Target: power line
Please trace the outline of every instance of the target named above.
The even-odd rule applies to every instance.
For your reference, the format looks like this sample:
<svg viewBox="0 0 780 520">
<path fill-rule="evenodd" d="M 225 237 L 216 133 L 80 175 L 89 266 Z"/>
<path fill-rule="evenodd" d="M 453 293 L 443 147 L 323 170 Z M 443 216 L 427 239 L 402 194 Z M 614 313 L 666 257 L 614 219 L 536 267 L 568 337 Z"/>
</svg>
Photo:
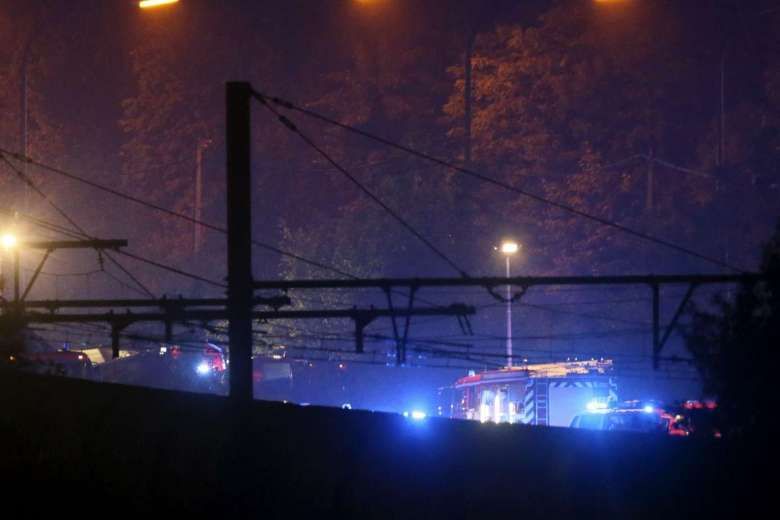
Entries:
<svg viewBox="0 0 780 520">
<path fill-rule="evenodd" d="M 85 236 L 89 238 L 94 238 L 88 234 L 61 208 L 53 201 L 23 172 L 19 169 L 15 167 L 2 151 L 0 151 L 0 159 L 7 164 L 10 169 L 27 185 L 31 188 L 70 224 Z M 154 298 L 154 294 L 139 280 L 107 252 L 104 252 L 105 256 L 116 266 L 128 276 L 140 288 L 149 296 Z"/>
<path fill-rule="evenodd" d="M 203 282 L 221 288 L 227 288 L 227 285 L 222 283 L 199 276 L 159 262 L 151 260 L 129 252 L 120 250 L 119 254 L 147 264 L 194 280 Z"/>
<path fill-rule="evenodd" d="M 228 234 L 226 229 L 194 218 L 133 196 L 108 187 L 55 167 L 36 161 L 30 157 L 0 148 L 0 156 L 7 155 L 15 159 L 84 184 L 94 188 L 149 208 L 223 234 Z M 350 279 L 359 279 L 359 277 L 343 270 L 299 255 L 253 239 L 253 245 L 323 270 L 332 272 Z M 406 292 L 393 289 L 393 293 L 409 296 Z M 437 304 L 418 297 L 419 301 L 433 305 Z M 62 228 L 64 233 L 73 233 L 66 228 Z"/>
<path fill-rule="evenodd" d="M 177 268 L 154 261 L 125 251 L 119 251 L 118 253 L 159 268 L 167 270 L 183 276 L 219 287 L 226 288 L 225 284 L 204 278 L 194 274 L 183 271 Z M 64 234 L 73 238 L 80 239 L 89 235 L 74 231 L 58 224 L 50 222 L 23 214 L 18 214 L 23 218 L 29 220 L 33 223 L 46 229 Z M 348 273 L 336 270 L 338 273 L 353 279 L 358 279 L 360 278 Z M 439 304 L 418 297 L 419 301 L 435 306 Z M 393 293 L 400 294 L 404 296 L 409 296 L 405 291 L 393 290 Z M 304 260 L 309 263 L 313 261 Z M 322 268 L 328 268 L 326 265 Z"/>
<path fill-rule="evenodd" d="M 415 337 L 408 338 L 409 344 L 425 344 L 457 348 L 469 349 L 474 353 L 497 351 L 497 355 L 507 357 L 502 347 L 506 337 L 480 336 L 465 337 L 461 336 Z M 354 342 L 354 335 L 350 331 L 314 334 L 298 333 L 294 327 L 274 323 L 274 327 L 285 329 L 294 332 L 284 335 L 263 334 L 263 338 L 270 339 L 277 338 L 291 340 L 300 338 L 305 339 L 324 341 L 335 341 Z M 562 356 L 570 352 L 570 357 L 579 356 L 612 357 L 628 357 L 640 359 L 652 359 L 652 356 L 639 354 L 627 354 L 605 351 L 586 351 L 553 349 L 524 346 L 518 346 L 521 352 L 541 352 Z M 591 339 L 587 333 L 577 333 L 576 338 L 569 335 L 534 336 L 535 339 L 561 339 L 565 340 L 578 339 Z M 393 337 L 380 334 L 365 334 L 366 341 L 375 343 L 395 341 Z M 485 346 L 487 342 L 495 343 L 496 347 Z M 452 338 L 456 341 L 446 341 L 446 338 Z M 632 335 L 635 331 L 626 331 Z M 624 331 L 616 331 L 623 335 Z M 463 342 L 457 341 L 463 337 Z M 599 337 L 604 334 L 598 333 Z"/>
<path fill-rule="evenodd" d="M 639 363 L 650 356 L 624 354 L 613 352 L 595 352 L 557 351 L 546 349 L 524 349 L 527 357 L 543 360 L 537 356 L 545 354 L 544 359 L 561 359 L 568 353 L 567 359 L 616 359 L 618 364 L 613 368 L 613 376 L 624 378 L 647 378 L 642 367 L 630 367 Z M 372 364 L 389 366 L 391 362 L 384 360 L 378 362 L 365 359 L 371 355 L 375 360 L 377 355 L 387 356 L 384 352 L 376 351 L 358 354 L 353 351 L 340 348 L 312 347 L 305 345 L 289 345 L 284 359 L 288 361 L 308 361 L 331 362 L 341 361 L 352 364 Z M 431 355 L 430 359 L 460 360 L 488 368 L 500 368 L 504 365 L 484 358 L 502 359 L 507 355 L 503 353 L 477 352 L 478 351 L 461 352 L 420 347 L 412 344 L 409 351 L 418 353 L 418 360 L 407 364 L 410 366 L 425 367 L 440 369 L 450 368 L 465 369 L 470 366 L 458 366 L 424 363 L 420 363 L 421 355 Z M 676 371 L 666 370 L 660 379 L 698 381 L 699 377 L 692 370 Z M 165 343 L 165 338 L 136 334 L 122 334 L 122 337 L 156 343 Z M 79 337 L 97 335 L 108 331 L 86 331 L 82 330 L 72 331 Z M 692 364 L 692 359 L 669 358 L 668 361 L 680 361 Z M 313 358 L 312 353 L 327 353 L 327 358 Z M 224 346 L 225 342 L 212 338 L 208 342 Z M 75 342 L 70 338 L 63 340 L 53 338 L 48 341 L 61 342 Z M 212 332 L 220 333 L 219 327 L 203 327 Z M 267 347 L 267 345 L 258 343 L 254 346 Z M 44 333 L 57 331 L 40 330 Z M 298 351 L 298 354 L 291 354 L 291 351 Z M 334 354 L 340 357 L 334 359 Z M 659 378 L 658 374 L 654 373 L 655 377 Z M 198 346 L 191 349 L 197 350 Z M 187 334 L 183 333 L 176 336 Z"/>
<path fill-rule="evenodd" d="M 183 271 L 174 267 L 157 262 L 126 251 L 118 251 L 119 254 L 161 269 L 189 278 L 219 287 L 226 288 L 226 285 L 207 278 Z M 90 237 L 83 233 L 78 233 L 56 224 L 39 219 L 29 219 L 35 224 L 77 239 L 88 238 Z M 127 288 L 134 289 L 129 286 L 104 269 L 97 271 L 93 271 L 88 274 L 103 272 Z M 23 214 L 21 218 L 27 218 Z M 62 276 L 53 274 L 51 276 Z M 147 296 L 147 293 L 140 293 Z"/>
<path fill-rule="evenodd" d="M 42 276 L 59 277 L 86 277 L 102 273 L 105 271 L 98 269 L 95 270 L 69 273 L 54 273 L 41 270 L 38 274 Z M 29 268 L 23 268 L 24 271 L 29 272 L 33 272 L 36 270 Z"/>
<path fill-rule="evenodd" d="M 169 209 L 92 181 L 63 170 L 34 160 L 26 156 L 0 148 L 0 155 L 7 155 L 17 160 L 65 177 L 118 197 L 166 214 L 223 234 L 228 234 L 226 229 Z M 256 246 L 310 265 L 317 268 L 328 271 L 350 278 L 358 278 L 353 275 L 339 269 L 314 260 L 308 259 L 296 254 L 253 239 L 252 244 Z"/>
<path fill-rule="evenodd" d="M 349 363 L 362 363 L 375 364 L 364 359 L 369 355 L 375 358 L 379 355 L 386 356 L 386 352 L 376 351 L 357 354 L 353 351 L 340 348 L 314 347 L 305 345 L 289 345 L 284 360 L 314 360 L 318 359 L 306 354 L 311 353 L 327 353 L 330 358 L 319 360 L 328 362 L 343 361 Z M 647 377 L 643 368 L 627 366 L 641 364 L 652 356 L 633 355 L 603 352 L 585 352 L 569 351 L 566 359 L 598 359 L 603 358 L 616 359 L 619 366 L 613 367 L 613 375 L 620 377 Z M 423 348 L 410 344 L 409 351 L 421 354 L 431 354 L 432 358 L 463 360 L 485 367 L 500 368 L 504 365 L 484 358 L 502 359 L 507 357 L 505 353 L 487 353 L 472 351 L 468 353 L 461 353 L 438 349 Z M 562 358 L 567 355 L 567 351 L 537 350 L 524 349 L 533 353 L 523 357 L 533 357 L 544 353 L 549 360 Z M 665 375 L 659 379 L 674 379 L 698 381 L 699 377 L 690 371 L 686 371 L 675 374 L 667 370 Z M 415 362 L 408 365 L 436 368 L 449 368 L 445 366 Z M 389 366 L 390 361 L 383 361 L 377 364 Z M 332 353 L 341 356 L 337 359 L 331 358 Z M 297 354 L 290 354 L 289 350 L 297 351 Z M 683 359 L 680 361 L 689 362 L 693 360 Z M 678 361 L 671 358 L 667 361 Z M 359 356 L 359 360 L 352 357 Z M 657 379 L 659 374 L 654 373 Z"/>
<path fill-rule="evenodd" d="M 633 320 L 628 320 L 620 318 L 590 314 L 591 313 L 584 313 L 551 307 L 544 305 L 520 302 L 516 304 L 522 307 L 535 309 L 553 313 L 562 314 L 580 317 L 596 320 L 609 321 L 620 323 L 639 325 L 647 325 L 650 323 L 646 322 Z"/>
<path fill-rule="evenodd" d="M 126 251 L 118 251 L 119 254 L 123 255 L 159 268 L 199 281 L 222 288 L 226 288 L 226 285 L 182 270 L 159 262 L 154 261 Z M 48 222 L 41 219 L 30 218 L 33 223 L 51 230 L 59 232 L 75 238 L 81 238 L 86 235 L 75 232 L 57 224 Z M 393 292 L 408 296 L 407 292 L 395 290 Z M 358 279 L 360 278 L 348 274 L 349 278 Z M 427 303 L 431 305 L 438 306 L 438 304 L 428 301 Z M 20 215 L 24 218 L 28 218 L 26 215 Z M 421 298 L 420 301 L 426 301 Z"/>
<path fill-rule="evenodd" d="M 286 117 L 280 114 L 260 96 L 256 96 L 263 106 L 273 113 L 284 126 L 297 135 L 308 145 L 318 153 L 337 170 L 353 183 L 356 187 L 371 199 L 402 226 L 457 272 L 464 277 L 469 277 L 463 270 L 438 248 L 427 239 L 402 217 L 365 186 L 334 159 L 324 150 L 320 147 L 309 137 L 297 128 L 295 124 Z"/>
<path fill-rule="evenodd" d="M 668 241 L 634 229 L 602 217 L 596 216 L 563 203 L 557 202 L 545 197 L 511 185 L 504 182 L 409 147 L 333 119 L 308 109 L 296 105 L 289 101 L 265 95 L 255 91 L 254 95 L 259 99 L 271 102 L 286 109 L 296 111 L 310 117 L 390 147 L 400 150 L 417 157 L 440 165 L 462 174 L 475 178 L 479 180 L 575 215 L 615 229 L 638 238 L 709 262 L 737 272 L 745 272 L 744 270 L 722 261 Z"/>
<path fill-rule="evenodd" d="M 545 341 L 543 340 L 564 340 L 568 341 L 575 340 L 599 338 L 614 336 L 646 335 L 651 334 L 652 330 L 645 328 L 637 328 L 633 329 L 624 329 L 606 330 L 586 331 L 541 335 L 513 335 L 513 340 Z M 481 334 L 475 334 L 468 337 L 470 341 L 490 340 L 504 342 L 509 338 L 503 335 Z M 441 336 L 426 336 L 421 339 L 458 339 L 463 337 L 463 335 L 445 335 Z"/>
<path fill-rule="evenodd" d="M 542 353 L 556 356 L 560 358 L 604 358 L 628 360 L 633 360 L 638 363 L 648 361 L 653 358 L 650 355 L 588 350 L 589 351 L 533 348 L 524 347 L 517 351 L 518 357 L 528 357 L 528 355 Z M 490 350 L 467 344 L 429 340 L 419 340 L 411 338 L 408 343 L 410 351 L 418 350 L 425 351 L 420 345 L 428 345 L 448 348 L 438 348 L 435 352 L 445 354 L 451 353 L 455 354 L 466 353 L 471 355 L 507 359 L 507 353 L 497 350 Z M 286 336 L 264 335 L 263 337 L 269 339 L 291 339 L 316 340 L 321 342 L 350 343 L 354 342 L 354 337 L 344 336 L 323 336 L 302 334 L 304 335 Z M 390 336 L 366 335 L 367 343 L 387 343 L 393 340 Z M 298 349 L 302 346 L 295 344 L 287 344 L 286 349 Z M 450 350 L 454 348 L 459 348 L 465 350 Z"/>
<path fill-rule="evenodd" d="M 222 288 L 227 288 L 225 284 L 196 275 L 182 270 L 129 252 L 121 250 L 117 253 L 147 264 L 179 275 L 185 277 L 199 281 Z M 37 225 L 45 226 L 49 229 L 65 234 L 74 238 L 84 238 L 89 236 L 82 233 L 78 233 L 53 223 L 49 223 L 40 219 L 34 219 L 34 223 Z"/>
</svg>

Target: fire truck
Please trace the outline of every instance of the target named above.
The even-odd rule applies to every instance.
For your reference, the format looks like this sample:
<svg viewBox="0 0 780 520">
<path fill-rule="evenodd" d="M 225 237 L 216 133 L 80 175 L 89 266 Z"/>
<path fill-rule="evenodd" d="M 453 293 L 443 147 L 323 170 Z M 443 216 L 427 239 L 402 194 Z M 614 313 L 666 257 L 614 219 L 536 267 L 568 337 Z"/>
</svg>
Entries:
<svg viewBox="0 0 780 520">
<path fill-rule="evenodd" d="M 612 375 L 612 360 L 594 360 L 522 365 L 470 375 L 457 380 L 452 387 L 449 417 L 486 422 L 568 427 L 575 416 L 590 407 L 606 406 L 617 401 L 617 387 Z"/>
</svg>

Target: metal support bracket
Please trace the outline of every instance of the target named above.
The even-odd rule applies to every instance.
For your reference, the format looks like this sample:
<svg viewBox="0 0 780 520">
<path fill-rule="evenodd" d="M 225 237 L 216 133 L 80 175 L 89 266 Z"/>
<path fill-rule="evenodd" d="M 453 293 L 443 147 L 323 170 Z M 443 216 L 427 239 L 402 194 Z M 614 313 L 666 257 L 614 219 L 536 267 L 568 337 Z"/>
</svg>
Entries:
<svg viewBox="0 0 780 520">
<path fill-rule="evenodd" d="M 698 284 L 691 283 L 682 299 L 677 307 L 671 321 L 664 332 L 663 336 L 658 340 L 657 320 L 655 318 L 657 315 L 656 309 L 657 305 L 657 292 L 654 290 L 654 339 L 653 362 L 654 369 L 659 369 L 660 355 L 666 343 L 677 324 L 685 308 L 693 294 Z"/>
<path fill-rule="evenodd" d="M 391 320 L 393 332 L 393 335 L 396 347 L 396 364 L 399 365 L 401 361 L 401 341 L 399 333 L 397 321 L 394 312 L 393 299 L 392 301 L 391 288 L 389 287 L 384 287 L 383 289 L 386 295 L 388 307 L 393 314 L 391 316 Z"/>
<path fill-rule="evenodd" d="M 112 358 L 116 360 L 119 356 L 120 344 L 120 335 L 122 331 L 130 325 L 132 321 L 120 317 L 110 320 L 112 349 Z"/>
<path fill-rule="evenodd" d="M 503 296 L 496 291 L 494 286 L 484 286 L 488 293 L 498 301 L 502 303 L 506 303 L 510 302 L 514 303 L 520 300 L 524 296 L 527 291 L 528 287 L 523 285 L 518 287 L 520 288 L 509 299 L 505 296 Z"/>
<path fill-rule="evenodd" d="M 41 272 L 43 267 L 47 260 L 53 250 L 51 249 L 46 249 L 45 253 L 23 293 L 20 298 L 20 301 L 24 301 L 27 296 L 31 290 L 33 286 Z"/>
<path fill-rule="evenodd" d="M 360 312 L 354 316 L 355 328 L 356 352 L 360 354 L 364 353 L 364 329 L 377 317 L 369 311 L 366 312 Z"/>
<path fill-rule="evenodd" d="M 402 365 L 406 363 L 406 350 L 409 330 L 410 328 L 411 316 L 411 312 L 413 308 L 415 296 L 418 289 L 418 286 L 411 286 L 410 289 L 408 305 L 408 312 L 405 320 L 403 336 L 401 343 L 400 354 L 400 364 Z"/>
<path fill-rule="evenodd" d="M 655 283 L 650 285 L 652 293 L 652 323 L 653 345 L 653 360 L 654 368 L 657 368 L 658 361 L 657 359 L 660 352 L 660 289 L 659 284 Z"/>
</svg>

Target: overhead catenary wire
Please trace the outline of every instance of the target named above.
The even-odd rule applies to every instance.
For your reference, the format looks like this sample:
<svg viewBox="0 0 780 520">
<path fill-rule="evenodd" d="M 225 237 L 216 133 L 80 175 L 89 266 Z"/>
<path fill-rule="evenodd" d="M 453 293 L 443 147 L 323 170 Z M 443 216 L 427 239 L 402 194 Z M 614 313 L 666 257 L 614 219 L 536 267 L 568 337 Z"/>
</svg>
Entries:
<svg viewBox="0 0 780 520">
<path fill-rule="evenodd" d="M 126 251 L 118 251 L 119 254 L 143 263 L 165 270 L 184 277 L 199 281 L 218 287 L 227 289 L 227 285 L 192 273 L 187 272 L 177 268 L 152 260 L 143 257 Z"/>
<path fill-rule="evenodd" d="M 118 253 L 131 258 L 180 275 L 189 278 L 222 288 L 226 288 L 226 285 L 182 270 L 177 268 L 154 261 L 126 251 L 119 251 Z M 88 237 L 88 235 L 51 222 L 23 214 L 17 214 L 22 218 L 29 220 L 34 224 L 49 230 L 61 233 L 72 238 L 79 239 Z M 429 305 L 438 306 L 436 303 L 417 297 L 418 300 Z M 404 296 L 408 296 L 407 292 L 397 289 L 392 292 Z M 359 277 L 343 272 L 344 275 L 353 279 L 359 279 Z"/>
<path fill-rule="evenodd" d="M 85 277 L 103 273 L 104 271 L 100 269 L 94 269 L 96 270 L 84 271 L 80 272 L 58 273 L 54 273 L 46 271 L 41 270 L 38 274 L 42 276 L 59 277 Z M 36 270 L 29 268 L 22 268 L 26 272 L 33 272 Z"/>
<path fill-rule="evenodd" d="M 634 360 L 639 363 L 652 359 L 651 355 L 637 354 L 631 354 L 606 350 L 589 350 L 573 349 L 567 350 L 522 346 L 518 346 L 516 353 L 519 357 L 528 357 L 528 355 L 541 353 L 555 356 L 559 358 L 605 358 L 625 360 Z M 487 349 L 479 345 L 432 340 L 409 338 L 407 349 L 418 349 L 420 345 L 441 347 L 436 351 L 443 353 L 468 353 L 474 356 L 481 356 L 507 359 L 507 354 L 499 349 Z M 351 344 L 353 337 L 346 335 L 342 336 L 309 334 L 279 335 L 262 335 L 265 340 L 290 340 L 317 341 L 321 343 Z M 374 344 L 389 345 L 394 341 L 391 336 L 366 334 L 366 344 Z M 300 344 L 284 344 L 285 349 L 300 349 Z M 227 334 L 223 329 L 219 332 Z M 393 348 L 387 350 L 389 353 Z"/>
<path fill-rule="evenodd" d="M 18 168 L 6 157 L 5 153 L 0 152 L 0 158 L 19 178 L 24 183 L 32 189 L 72 226 L 85 236 L 94 239 L 82 228 L 61 208 L 34 183 L 31 178 Z M 136 277 L 131 273 L 109 253 L 105 251 L 106 258 L 117 267 L 141 289 L 144 293 L 153 298 L 156 296 Z"/>
<path fill-rule="evenodd" d="M 338 171 L 348 179 L 362 192 L 378 205 L 404 228 L 427 247 L 435 254 L 463 277 L 468 277 L 467 273 L 450 259 L 450 258 L 418 231 L 398 213 L 390 207 L 375 194 L 365 186 L 322 148 L 315 143 L 308 135 L 304 133 L 288 118 L 282 115 L 277 111 L 261 97 L 257 97 L 261 104 L 277 117 L 278 121 L 291 131 L 296 134 L 309 146 L 319 154 Z"/>
<path fill-rule="evenodd" d="M 408 339 L 409 344 L 426 344 L 456 348 L 470 349 L 473 353 L 482 352 L 495 352 L 506 357 L 503 347 L 506 337 L 487 335 L 459 336 L 428 336 L 412 337 Z M 638 330 L 628 329 L 612 331 L 586 331 L 570 334 L 553 334 L 529 336 L 520 336 L 515 338 L 529 341 L 546 340 L 580 341 L 608 337 L 611 332 L 617 336 L 636 335 L 645 335 L 650 333 L 645 329 Z M 324 341 L 341 341 L 351 343 L 354 339 L 354 335 L 348 331 L 335 332 L 303 333 L 292 327 L 281 324 L 275 324 L 274 328 L 281 328 L 292 332 L 285 334 L 264 333 L 262 338 L 269 339 L 295 340 L 300 338 L 304 339 Z M 597 351 L 570 350 L 553 349 L 524 345 L 516 345 L 520 352 L 542 352 L 564 356 L 568 351 L 574 356 L 592 355 L 597 357 L 606 355 L 620 357 L 628 357 L 646 359 L 652 359 L 650 355 L 610 352 L 605 349 Z M 392 336 L 374 333 L 365 333 L 366 342 L 385 343 L 389 345 L 395 340 Z"/>
<path fill-rule="evenodd" d="M 188 215 L 174 211 L 159 205 L 84 178 L 78 175 L 33 159 L 27 156 L 0 148 L 0 156 L 5 155 L 19 161 L 64 177 L 137 204 L 173 217 L 178 218 L 222 234 L 227 234 L 227 229 L 192 217 Z M 360 279 L 360 277 L 344 270 L 282 249 L 272 245 L 252 239 L 252 244 L 258 247 L 326 271 L 329 271 L 349 279 Z M 408 297 L 408 292 L 393 289 L 393 293 Z M 432 305 L 437 305 L 436 303 L 417 297 L 418 301 Z M 65 232 L 70 231 L 65 228 Z"/>
<path fill-rule="evenodd" d="M 391 140 L 357 128 L 280 98 L 271 96 L 255 91 L 254 94 L 257 99 L 266 104 L 272 103 L 283 108 L 297 112 L 320 121 L 409 154 L 424 160 L 432 162 L 448 168 L 453 171 L 466 175 L 509 191 L 602 225 L 610 227 L 642 240 L 647 241 L 737 272 L 745 272 L 745 270 L 720 260 L 669 241 L 629 227 L 606 218 L 597 216 L 569 205 L 549 199 L 543 196 L 515 186 L 467 168 Z"/>
<path fill-rule="evenodd" d="M 591 315 L 587 315 L 570 311 L 563 311 L 571 314 L 580 315 L 580 314 L 585 317 L 596 319 L 596 317 Z M 554 339 L 552 336 L 543 336 L 539 337 L 528 337 L 523 339 Z M 625 320 L 620 320 L 615 318 L 600 316 L 599 315 L 598 319 L 603 319 L 617 321 L 627 321 Z M 624 334 L 624 331 L 607 331 L 612 334 L 617 333 Z M 558 309 L 547 309 L 542 306 L 534 306 L 537 307 L 542 308 L 545 310 L 549 310 L 558 311 Z M 482 307 L 490 307 L 495 306 L 501 304 L 489 304 Z M 502 341 L 506 338 L 495 337 L 494 340 Z M 570 340 L 573 338 L 568 335 L 562 339 Z M 606 333 L 599 333 L 600 337 L 601 336 Z M 646 331 L 642 331 L 642 333 L 646 333 Z M 471 338 L 472 340 L 478 338 Z M 524 338 L 516 338 L 518 339 L 522 339 Z M 426 341 L 424 340 L 418 340 L 421 341 Z"/>
<path fill-rule="evenodd" d="M 226 285 L 181 270 L 171 266 L 167 265 L 124 251 L 119 251 L 120 254 L 162 269 L 172 272 L 176 274 L 224 288 Z M 63 233 L 74 238 L 81 238 L 84 234 L 41 219 L 32 219 L 33 223 L 37 225 L 44 226 L 48 229 Z M 400 291 L 405 295 L 405 292 Z M 110 275 L 107 270 L 106 273 Z M 430 305 L 436 305 L 432 303 Z"/>
<path fill-rule="evenodd" d="M 499 361 L 507 354 L 472 351 L 462 352 L 423 347 L 410 343 L 409 351 L 417 354 L 417 359 L 412 359 L 406 366 L 425 367 L 439 369 L 466 369 L 472 367 L 499 368 L 503 366 Z M 374 350 L 359 354 L 350 349 L 304 345 L 290 345 L 286 350 L 283 359 L 289 361 L 313 361 L 330 363 L 343 362 L 351 364 L 369 364 L 391 366 L 391 362 L 385 359 L 376 362 L 377 356 L 388 357 L 386 353 Z M 646 370 L 641 364 L 646 356 L 625 354 L 605 351 L 597 352 L 569 351 L 567 360 L 612 359 L 618 364 L 613 367 L 613 373 L 619 377 L 642 378 L 647 377 Z M 558 360 L 568 353 L 544 349 L 525 349 L 517 355 L 524 357 L 528 363 Z M 668 370 L 654 374 L 657 379 L 700 381 L 699 374 L 692 370 Z M 140 334 L 122 333 L 122 337 L 153 343 L 165 343 L 165 338 Z M 89 330 L 85 331 L 67 327 L 64 332 L 72 331 L 77 335 L 90 337 L 106 333 L 109 331 Z M 663 360 L 684 363 L 690 365 L 694 364 L 694 359 L 671 357 Z M 63 339 L 48 339 L 55 342 L 75 343 L 74 337 Z M 453 366 L 451 360 L 468 362 L 472 365 Z M 212 337 L 208 342 L 224 346 L 225 342 Z M 180 344 L 179 340 L 188 333 L 181 333 L 174 336 L 175 344 Z M 218 327 L 202 327 L 217 333 L 221 332 Z M 149 351 L 149 347 L 137 347 L 131 350 Z M 433 363 L 434 360 L 447 360 L 449 364 Z M 186 341 L 180 345 L 186 350 L 190 350 Z M 267 347 L 268 345 L 255 343 L 259 347 Z M 314 357 L 318 354 L 323 354 L 328 357 Z M 58 331 L 39 330 L 43 333 Z M 196 346 L 190 349 L 197 350 Z"/>
<path fill-rule="evenodd" d="M 222 288 L 227 288 L 226 284 L 221 283 L 180 269 L 169 265 L 164 264 L 120 249 L 117 253 L 140 262 L 168 271 L 181 276 Z M 77 232 L 53 223 L 47 222 L 41 219 L 30 219 L 36 225 L 46 226 L 47 228 L 77 239 L 88 238 L 89 236 L 81 232 Z M 26 218 L 24 215 L 22 218 Z"/>
<path fill-rule="evenodd" d="M 612 359 L 627 368 L 629 363 L 642 363 L 651 357 L 646 355 L 601 351 L 561 351 L 549 349 L 533 349 L 525 348 L 517 354 L 525 358 L 543 355 L 551 356 L 560 359 L 565 356 L 567 360 L 578 361 L 593 359 Z M 502 359 L 506 357 L 506 353 L 471 350 L 466 352 L 421 347 L 414 343 L 410 343 L 409 352 L 415 352 L 437 354 L 438 356 L 482 362 L 482 358 Z M 330 352 L 344 355 L 364 357 L 350 349 L 340 348 L 313 347 L 307 344 L 301 345 L 290 345 L 284 350 L 289 358 L 289 351 L 314 352 Z M 85 333 L 89 336 L 109 335 L 109 331 L 104 329 L 83 329 L 68 325 L 58 324 L 55 330 L 35 329 L 40 333 L 56 332 L 58 328 L 76 333 Z M 162 343 L 165 343 L 165 338 L 138 334 L 120 334 L 129 339 L 139 339 Z M 666 360 L 691 364 L 695 361 L 691 358 L 683 358 L 671 357 Z M 217 327 L 203 327 L 214 333 L 226 333 L 226 329 Z M 211 338 L 208 342 L 219 344 L 226 344 L 221 339 Z M 187 336 L 186 331 L 174 336 L 177 341 Z M 384 354 L 379 351 L 371 351 L 364 353 L 370 355 Z M 207 340 L 190 340 L 185 341 L 191 343 L 200 343 Z M 267 348 L 266 344 L 255 344 L 255 346 Z M 317 339 L 316 335 L 302 339 Z M 462 357 L 468 354 L 468 358 Z"/>
<path fill-rule="evenodd" d="M 42 163 L 23 155 L 0 148 L 0 155 L 8 156 L 17 160 L 65 177 L 121 198 L 157 211 L 189 222 L 219 233 L 226 234 L 228 229 L 211 224 L 182 213 L 177 212 L 134 196 L 84 178 L 59 168 Z M 337 268 L 299 255 L 253 239 L 252 244 L 256 246 L 309 265 L 349 278 L 358 278 L 353 275 Z"/>
<path fill-rule="evenodd" d="M 371 364 L 391 367 L 394 363 L 385 359 L 376 362 L 377 356 L 388 357 L 384 351 L 369 351 L 359 355 L 351 350 L 338 348 L 316 347 L 306 344 L 293 347 L 286 351 L 283 359 L 287 361 L 314 361 L 331 363 L 342 362 L 352 364 Z M 461 353 L 419 348 L 412 346 L 410 352 L 418 353 L 418 358 L 408 362 L 406 366 L 446 369 L 450 368 L 465 369 L 477 366 L 485 368 L 502 368 L 501 363 L 487 359 L 475 352 L 465 356 Z M 646 369 L 642 367 L 640 356 L 622 358 L 618 356 L 616 360 L 617 365 L 613 369 L 613 373 L 620 377 L 646 377 Z M 699 381 L 698 374 L 691 370 L 668 370 L 655 374 L 657 379 L 673 379 Z M 540 350 L 526 353 L 527 362 L 549 362 L 561 357 L 559 353 L 547 350 Z M 570 360 L 580 360 L 614 358 L 616 353 L 570 352 Z M 122 334 L 123 337 L 159 344 L 165 342 L 165 338 L 139 334 Z M 443 365 L 439 363 L 432 364 L 432 360 L 465 361 L 472 364 L 464 366 Z M 692 364 L 694 360 L 685 358 L 664 358 L 664 360 Z M 225 347 L 226 342 L 211 337 L 207 342 Z M 198 346 L 188 347 L 186 342 L 175 341 L 185 350 L 198 350 Z M 488 356 L 499 360 L 506 354 Z M 178 340 L 187 333 L 181 333 L 174 339 Z M 134 350 L 149 350 L 148 347 L 140 347 Z M 328 357 L 315 357 L 316 354 L 324 354 Z M 266 347 L 266 345 L 255 343 L 259 347 Z M 421 362 L 426 359 L 430 362 Z"/>
</svg>

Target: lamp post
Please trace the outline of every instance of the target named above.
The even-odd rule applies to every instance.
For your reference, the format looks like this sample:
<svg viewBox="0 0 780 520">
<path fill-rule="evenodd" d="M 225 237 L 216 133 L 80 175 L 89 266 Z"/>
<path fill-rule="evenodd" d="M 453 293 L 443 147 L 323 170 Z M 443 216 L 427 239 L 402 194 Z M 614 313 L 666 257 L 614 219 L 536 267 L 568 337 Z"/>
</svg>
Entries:
<svg viewBox="0 0 780 520">
<path fill-rule="evenodd" d="M 196 163 L 195 182 L 193 212 L 193 218 L 195 222 L 193 224 L 193 252 L 196 253 L 200 250 L 202 242 L 202 228 L 199 222 L 201 221 L 203 201 L 203 170 L 202 166 L 203 158 L 203 152 L 211 144 L 211 140 L 207 139 L 199 139 L 196 149 Z"/>
<path fill-rule="evenodd" d="M 508 369 L 512 367 L 512 316 L 511 285 L 508 283 L 506 287 L 506 322 L 507 332 L 506 345 L 507 365 Z M 510 279 L 511 273 L 511 257 L 519 251 L 520 245 L 513 241 L 507 240 L 501 243 L 500 249 L 506 260 L 506 277 Z"/>
<path fill-rule="evenodd" d="M 0 246 L 2 246 L 3 252 L 3 256 L 0 260 L 4 260 L 6 253 L 13 252 L 14 258 L 14 301 L 18 301 L 20 292 L 20 267 L 18 241 L 14 234 L 6 233 L 0 237 Z M 5 295 L 5 270 L 4 266 L 5 262 L 2 262 L 2 283 L 0 287 L 2 287 L 3 295 Z"/>
</svg>

